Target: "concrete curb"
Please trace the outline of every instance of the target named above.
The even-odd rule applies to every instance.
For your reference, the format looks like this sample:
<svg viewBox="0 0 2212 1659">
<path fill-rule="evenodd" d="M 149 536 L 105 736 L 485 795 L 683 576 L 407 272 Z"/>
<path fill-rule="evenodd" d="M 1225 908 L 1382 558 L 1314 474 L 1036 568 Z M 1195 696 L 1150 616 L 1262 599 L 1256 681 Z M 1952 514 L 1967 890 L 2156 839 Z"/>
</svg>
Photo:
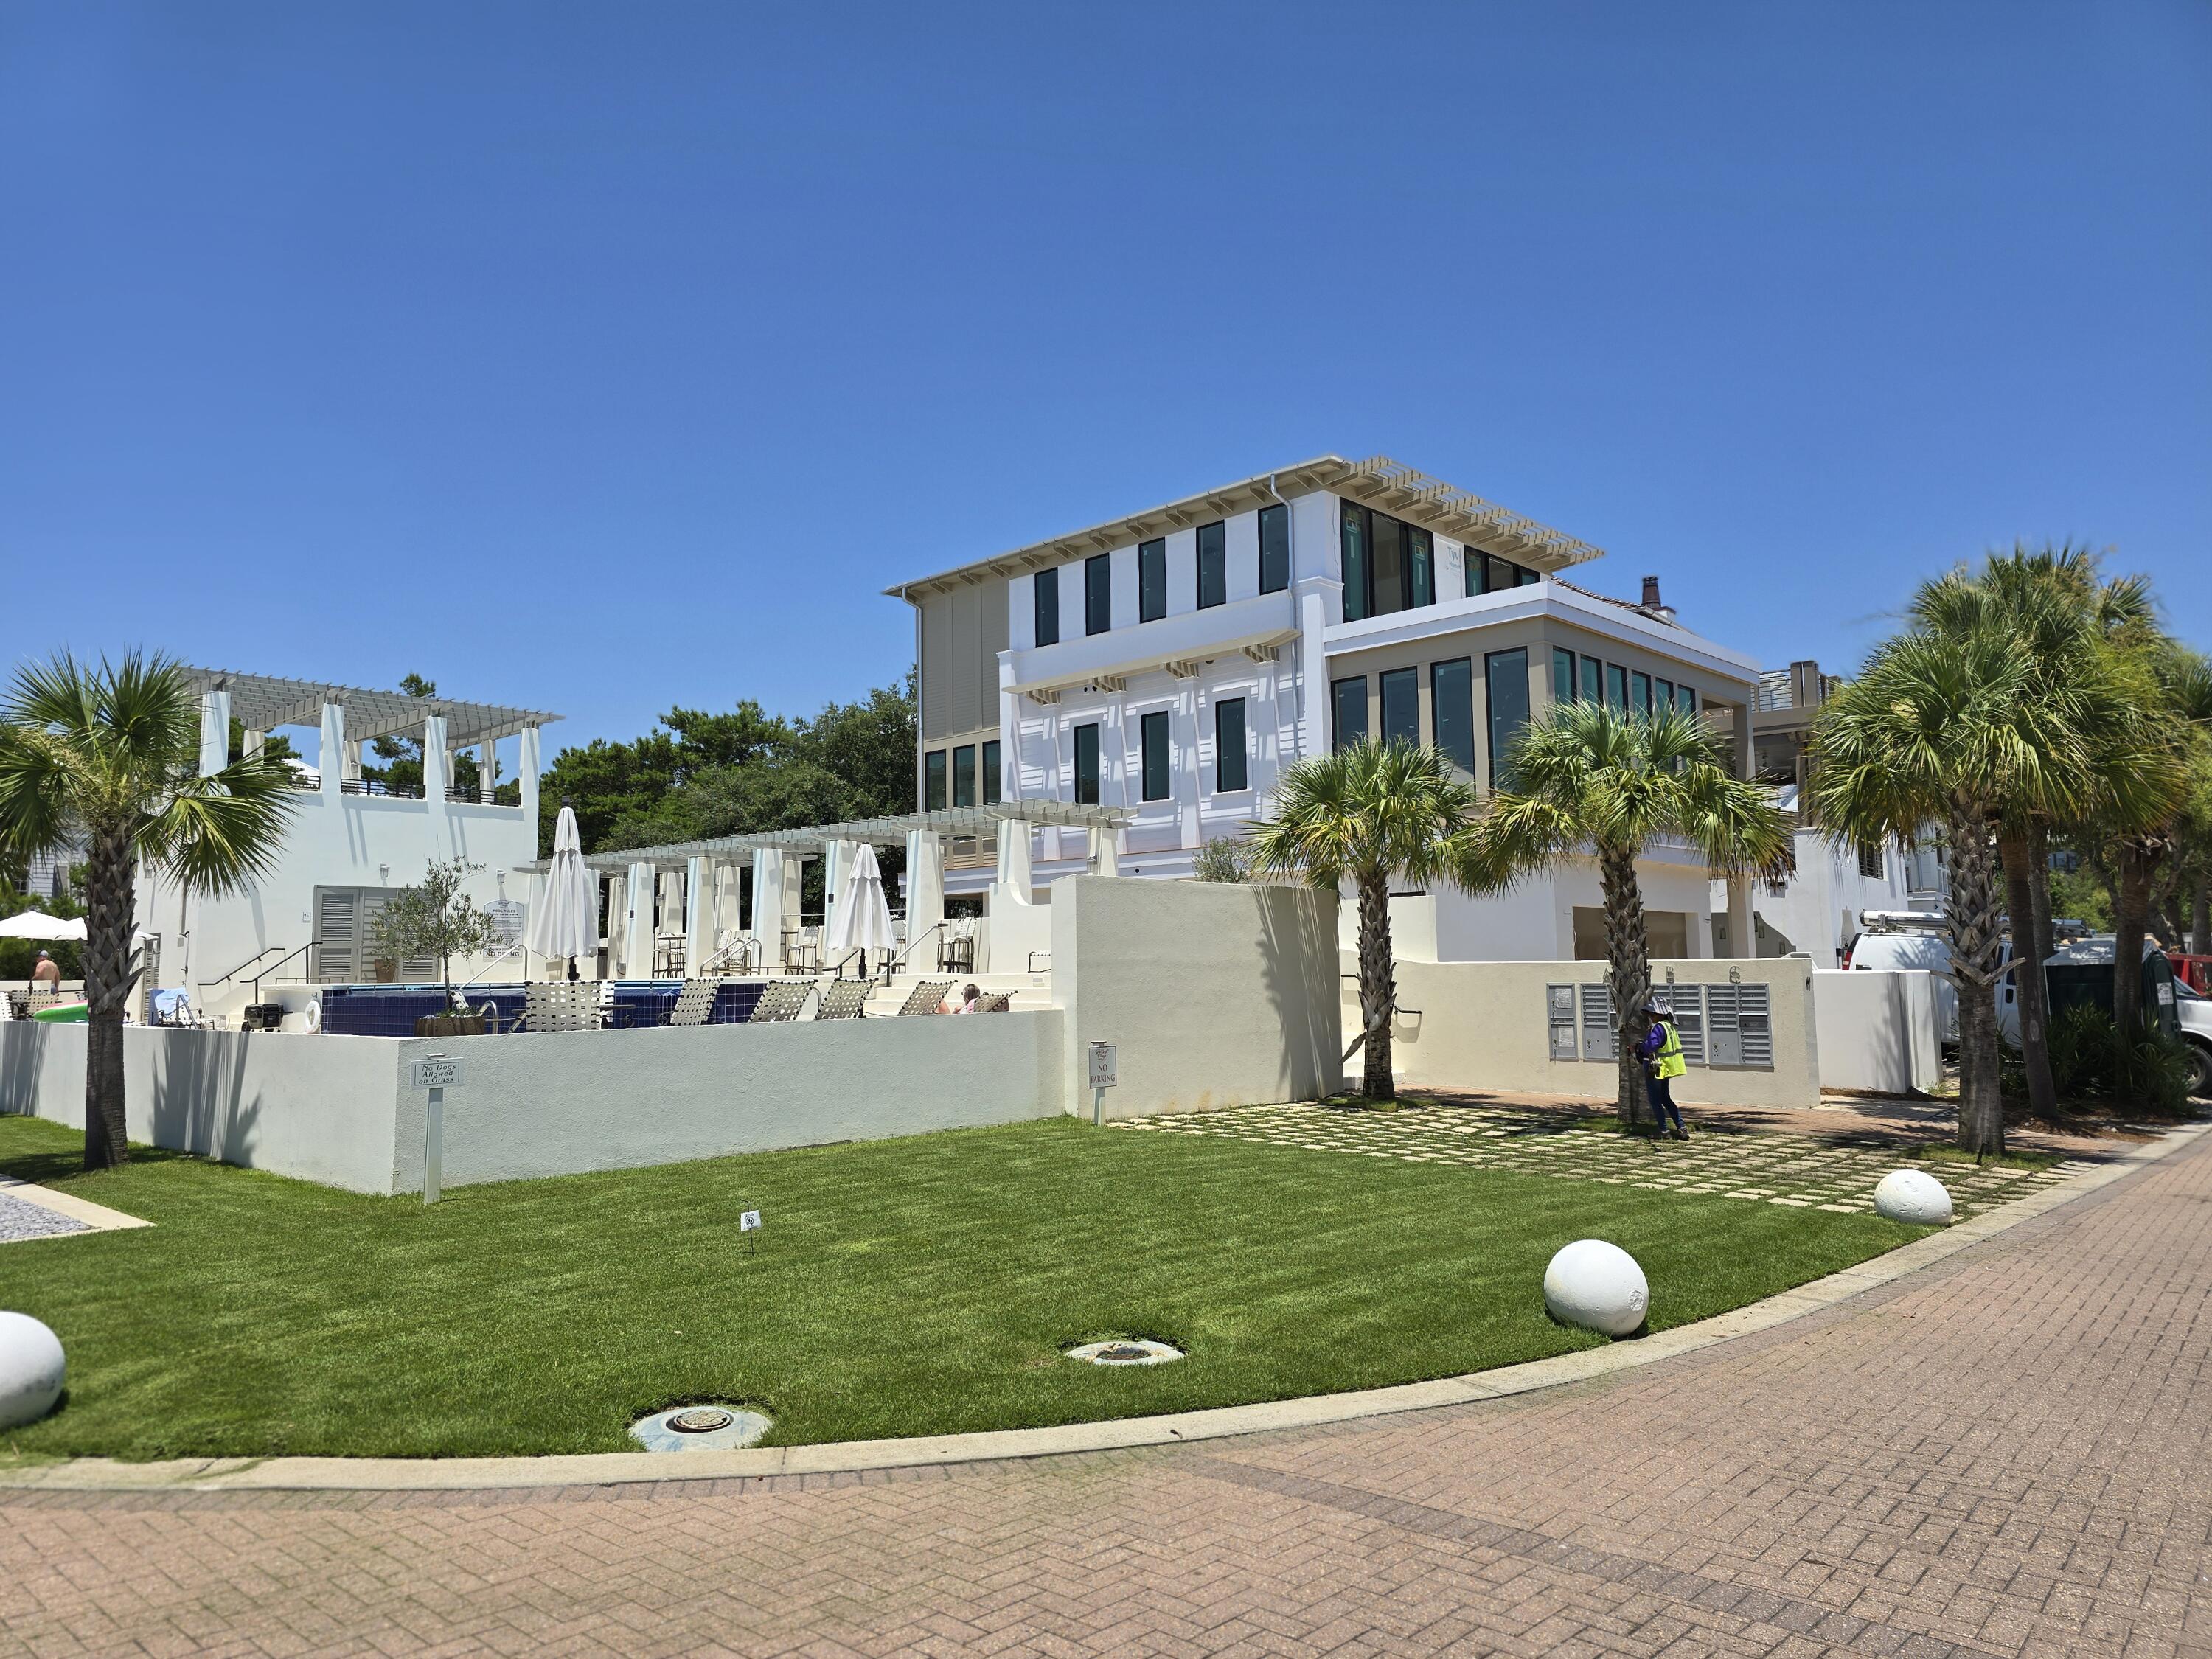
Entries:
<svg viewBox="0 0 2212 1659">
<path fill-rule="evenodd" d="M 1184 1413 L 1032 1429 L 809 1445 L 659 1454 L 641 1452 L 526 1457 L 428 1459 L 315 1457 L 181 1460 L 141 1463 L 90 1458 L 0 1470 L 0 1488 L 85 1492 L 357 1491 L 471 1491 L 663 1482 L 907 1468 L 1182 1443 L 1481 1401 L 1596 1379 L 1717 1345 L 1808 1316 L 1923 1269 L 2109 1185 L 2191 1143 L 2212 1124 L 2179 1128 L 2091 1172 L 2008 1203 L 1855 1267 L 1724 1314 L 1638 1340 L 1459 1376 L 1368 1390 Z"/>
<path fill-rule="evenodd" d="M 151 1227 L 155 1224 L 70 1194 L 0 1175 L 0 1192 L 76 1221 L 93 1231 Z M 67 1237 L 77 1235 L 63 1234 L 52 1237 Z M 39 1242 L 34 1239 L 9 1242 Z"/>
</svg>

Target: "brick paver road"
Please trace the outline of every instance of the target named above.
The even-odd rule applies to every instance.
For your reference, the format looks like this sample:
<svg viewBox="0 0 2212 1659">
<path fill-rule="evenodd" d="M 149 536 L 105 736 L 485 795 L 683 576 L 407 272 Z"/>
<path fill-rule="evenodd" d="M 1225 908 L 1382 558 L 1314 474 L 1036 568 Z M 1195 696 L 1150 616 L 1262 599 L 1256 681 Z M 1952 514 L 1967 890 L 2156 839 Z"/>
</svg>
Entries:
<svg viewBox="0 0 2212 1659">
<path fill-rule="evenodd" d="M 1262 1438 L 922 1473 L 540 1494 L 0 1494 L 0 1650 L 40 1654 L 201 1652 L 1046 1653 L 2211 1654 L 2212 1140 L 2209 1140 L 1885 1290 L 1765 1334 L 1566 1391 Z"/>
</svg>

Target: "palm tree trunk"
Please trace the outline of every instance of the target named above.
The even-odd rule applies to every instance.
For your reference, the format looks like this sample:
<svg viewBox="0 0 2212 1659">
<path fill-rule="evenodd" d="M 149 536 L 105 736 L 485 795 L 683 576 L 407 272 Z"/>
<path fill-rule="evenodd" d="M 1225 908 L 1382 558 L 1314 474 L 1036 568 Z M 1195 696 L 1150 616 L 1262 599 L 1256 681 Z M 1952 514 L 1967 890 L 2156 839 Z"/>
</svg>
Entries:
<svg viewBox="0 0 2212 1659">
<path fill-rule="evenodd" d="M 1387 878 L 1361 878 L 1358 880 L 1359 979 L 1364 1053 L 1362 1093 L 1371 1101 L 1395 1099 L 1392 1049 L 1391 1021 L 1395 1011 L 1394 959 L 1389 915 Z"/>
<path fill-rule="evenodd" d="M 2034 960 L 2045 963 L 2056 950 L 2050 891 L 2050 840 L 2047 828 L 2039 822 L 2030 831 L 2029 844 L 2031 861 L 2028 872 Z"/>
<path fill-rule="evenodd" d="M 2033 862 L 2031 840 L 2024 831 L 2000 836 L 1999 852 L 2005 876 L 2014 951 L 2013 974 L 2019 1018 L 2020 1040 L 2026 1071 L 2030 1115 L 2041 1121 L 2057 1121 L 2057 1107 L 2047 1046 L 2048 1000 L 2041 957 L 2035 949 L 2032 882 Z"/>
<path fill-rule="evenodd" d="M 1978 1155 L 2002 1152 L 2004 1147 L 1995 991 L 2000 948 L 1996 866 L 1988 830 L 1972 801 L 1954 802 L 1951 823 L 1951 899 L 1948 927 L 1952 971 L 1959 1006 L 1961 1073 L 1959 1143 L 1962 1150 Z"/>
<path fill-rule="evenodd" d="M 1632 852 L 1601 848 L 1599 859 L 1609 966 L 1609 990 L 1617 1034 L 1617 1114 L 1624 1123 L 1638 1124 L 1652 1117 L 1643 1082 L 1643 1066 L 1636 1053 L 1650 1026 L 1643 1007 L 1651 991 L 1645 919 Z"/>
<path fill-rule="evenodd" d="M 134 931 L 132 867 L 128 840 L 120 830 L 100 830 L 89 841 L 87 871 L 87 938 L 83 957 L 88 1012 L 84 1167 L 92 1170 L 118 1166 L 127 1161 L 124 1015 L 134 975 L 130 964 L 131 936 Z"/>
<path fill-rule="evenodd" d="M 2118 889 L 2114 918 L 2115 946 L 2112 1011 L 2114 1022 L 2124 1041 L 2135 1032 L 2142 1017 L 2141 957 L 2149 915 L 2153 854 L 2142 842 L 2123 842 L 2118 848 Z"/>
</svg>

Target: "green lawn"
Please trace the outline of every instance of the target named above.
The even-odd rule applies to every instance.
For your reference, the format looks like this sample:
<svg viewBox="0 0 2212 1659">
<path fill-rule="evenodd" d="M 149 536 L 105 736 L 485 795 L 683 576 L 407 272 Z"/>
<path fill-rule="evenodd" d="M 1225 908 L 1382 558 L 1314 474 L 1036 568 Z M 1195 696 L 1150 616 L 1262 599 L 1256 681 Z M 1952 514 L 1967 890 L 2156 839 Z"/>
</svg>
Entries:
<svg viewBox="0 0 2212 1659">
<path fill-rule="evenodd" d="M 705 1398 L 757 1404 L 786 1443 L 1036 1425 L 1236 1403 L 1414 1381 L 1559 1353 L 1599 1340 L 1553 1325 L 1542 1309 L 1540 1277 L 1552 1251 L 1580 1236 L 1608 1237 L 1637 1255 L 1652 1281 L 1652 1326 L 1683 1323 L 1780 1291 L 1905 1243 L 1914 1231 L 1872 1218 L 1170 1134 L 1105 1133 L 1063 1121 L 452 1191 L 441 1205 L 367 1197 L 149 1151 L 119 1172 L 76 1176 L 77 1134 L 32 1119 L 0 1116 L 0 1168 L 153 1220 L 155 1228 L 0 1245 L 0 1304 L 46 1319 L 68 1347 L 71 1389 L 61 1412 L 3 1438 L 21 1455 L 479 1455 L 631 1450 L 626 1425 L 663 1405 Z M 1164 1367 L 1104 1372 L 1058 1358 L 1063 1345 L 1110 1334 L 1155 1336 L 1188 1347 L 1188 1360 Z M 757 1249 L 741 1243 L 737 1214 L 748 1205 L 765 1212 Z"/>
</svg>

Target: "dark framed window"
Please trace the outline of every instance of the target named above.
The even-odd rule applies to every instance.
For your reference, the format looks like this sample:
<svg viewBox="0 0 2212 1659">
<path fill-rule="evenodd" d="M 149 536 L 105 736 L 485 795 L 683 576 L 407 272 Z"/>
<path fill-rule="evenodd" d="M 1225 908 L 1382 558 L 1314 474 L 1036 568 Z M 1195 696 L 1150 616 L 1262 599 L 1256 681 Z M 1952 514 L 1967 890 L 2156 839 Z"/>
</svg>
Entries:
<svg viewBox="0 0 2212 1659">
<path fill-rule="evenodd" d="M 1245 700 L 1237 698 L 1217 701 L 1214 704 L 1215 785 L 1217 793 L 1234 793 L 1248 787 L 1247 722 Z"/>
<path fill-rule="evenodd" d="M 1402 742 L 1417 747 L 1421 741 L 1419 705 L 1419 675 L 1415 667 L 1389 670 L 1379 675 L 1381 705 L 1381 738 L 1383 742 Z"/>
<path fill-rule="evenodd" d="M 1370 512 L 1370 615 L 1389 615 L 1406 609 L 1409 604 L 1406 580 L 1406 526 L 1390 516 Z"/>
<path fill-rule="evenodd" d="M 1431 665 L 1431 727 L 1434 746 L 1471 777 L 1475 770 L 1474 719 L 1472 702 L 1471 659 L 1463 658 Z"/>
<path fill-rule="evenodd" d="M 1875 880 L 1886 879 L 1884 848 L 1879 842 L 1859 842 L 1856 846 L 1858 873 L 1863 878 Z"/>
<path fill-rule="evenodd" d="M 1142 798 L 1146 801 L 1168 799 L 1172 793 L 1169 753 L 1169 715 L 1164 710 L 1143 714 L 1140 727 Z"/>
<path fill-rule="evenodd" d="M 1100 750 L 1098 726 L 1094 723 L 1075 726 L 1073 732 L 1073 746 L 1074 798 L 1077 803 L 1096 805 L 1100 803 Z"/>
<path fill-rule="evenodd" d="M 1367 687 L 1364 677 L 1334 681 L 1331 687 L 1333 747 L 1339 750 L 1347 748 L 1368 737 Z"/>
<path fill-rule="evenodd" d="M 999 803 L 1002 798 L 1003 780 L 1001 768 L 1001 748 L 999 741 L 989 741 L 981 745 L 981 804 L 987 806 Z"/>
<path fill-rule="evenodd" d="M 1676 690 L 1676 707 L 1684 713 L 1696 713 L 1698 707 L 1698 697 L 1694 689 L 1686 684 L 1678 684 Z"/>
<path fill-rule="evenodd" d="M 1466 595 L 1469 596 L 1498 592 L 1516 586 L 1534 584 L 1541 580 L 1540 574 L 1469 545 L 1463 553 Z"/>
<path fill-rule="evenodd" d="M 1258 516 L 1259 545 L 1259 591 L 1263 593 L 1282 591 L 1289 587 L 1291 573 L 1290 514 L 1287 505 L 1277 505 L 1261 508 Z"/>
<path fill-rule="evenodd" d="M 1648 674 L 1641 672 L 1632 672 L 1630 677 L 1629 707 L 1634 712 L 1648 717 L 1652 713 L 1651 679 Z"/>
<path fill-rule="evenodd" d="M 1085 565 L 1085 617 L 1086 635 L 1095 635 L 1107 631 L 1111 628 L 1111 577 L 1110 554 L 1100 554 L 1086 560 Z"/>
<path fill-rule="evenodd" d="M 1602 702 L 1603 665 L 1599 659 L 1585 656 L 1580 659 L 1580 700 L 1594 703 Z"/>
<path fill-rule="evenodd" d="M 1407 605 L 1412 608 L 1425 607 L 1435 603 L 1433 537 L 1429 531 L 1409 526 L 1406 531 L 1406 547 Z"/>
<path fill-rule="evenodd" d="M 1567 703 L 1576 700 L 1575 653 L 1562 647 L 1553 647 L 1553 696 L 1555 703 Z"/>
<path fill-rule="evenodd" d="M 971 807 L 976 805 L 976 747 L 970 744 L 957 746 L 952 751 L 951 805 L 956 807 Z"/>
<path fill-rule="evenodd" d="M 1510 768 L 1504 757 L 1528 720 L 1531 708 L 1527 649 L 1517 648 L 1486 656 L 1486 672 L 1491 786 L 1493 790 L 1511 787 Z"/>
<path fill-rule="evenodd" d="M 1671 710 L 1675 704 L 1675 688 L 1673 682 L 1662 678 L 1655 680 L 1655 703 L 1657 709 L 1662 712 Z"/>
<path fill-rule="evenodd" d="M 1060 568 L 1057 567 L 1037 573 L 1034 580 L 1035 641 L 1039 647 L 1057 643 L 1060 637 Z"/>
<path fill-rule="evenodd" d="M 1341 504 L 1341 563 L 1343 618 L 1346 623 L 1364 618 L 1372 613 L 1369 514 L 1366 509 L 1349 501 Z"/>
<path fill-rule="evenodd" d="M 1625 711 L 1627 706 L 1627 679 L 1626 668 L 1620 665 L 1607 665 L 1606 673 L 1606 701 L 1615 711 Z"/>
<path fill-rule="evenodd" d="M 1196 604 L 1201 610 L 1226 603 L 1226 573 L 1225 524 L 1218 521 L 1198 526 L 1196 532 Z"/>
<path fill-rule="evenodd" d="M 1139 544 L 1138 551 L 1139 623 L 1162 619 L 1167 612 L 1166 542 L 1163 538 Z"/>
<path fill-rule="evenodd" d="M 947 784 L 946 753 L 942 750 L 927 751 L 924 757 L 924 776 L 923 805 L 926 811 L 943 810 L 946 805 Z"/>
</svg>

